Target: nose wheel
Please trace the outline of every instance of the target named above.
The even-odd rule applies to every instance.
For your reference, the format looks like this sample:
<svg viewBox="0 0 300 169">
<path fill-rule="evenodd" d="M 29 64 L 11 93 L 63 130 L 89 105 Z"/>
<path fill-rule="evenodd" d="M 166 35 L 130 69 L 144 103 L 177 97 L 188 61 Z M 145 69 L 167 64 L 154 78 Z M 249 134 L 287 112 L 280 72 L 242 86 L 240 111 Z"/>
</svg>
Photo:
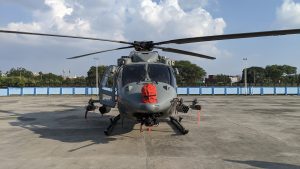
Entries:
<svg viewBox="0 0 300 169">
<path fill-rule="evenodd" d="M 160 125 L 159 124 L 159 119 L 157 117 L 153 116 L 147 116 L 149 117 L 144 117 L 138 120 L 140 123 L 140 132 L 143 132 L 143 127 L 145 124 L 145 126 L 150 128 L 147 129 L 151 129 L 151 127 L 156 126 Z"/>
</svg>

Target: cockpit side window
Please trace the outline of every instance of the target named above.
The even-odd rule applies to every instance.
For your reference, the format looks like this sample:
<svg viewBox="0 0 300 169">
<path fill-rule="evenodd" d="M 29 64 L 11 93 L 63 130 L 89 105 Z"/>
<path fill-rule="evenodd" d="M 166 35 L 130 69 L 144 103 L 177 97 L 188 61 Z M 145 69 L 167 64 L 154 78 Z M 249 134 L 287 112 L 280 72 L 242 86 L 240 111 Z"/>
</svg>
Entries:
<svg viewBox="0 0 300 169">
<path fill-rule="evenodd" d="M 144 81 L 146 77 L 146 74 L 145 65 L 139 64 L 135 64 L 137 65 L 127 65 L 123 67 L 122 76 L 122 82 L 123 86 L 130 83 Z"/>
<path fill-rule="evenodd" d="M 169 67 L 165 66 L 166 65 L 154 64 L 149 64 L 148 67 L 148 73 L 149 77 L 151 80 L 152 81 L 161 82 L 166 83 L 172 85 L 171 82 L 171 78 L 170 71 Z"/>
</svg>

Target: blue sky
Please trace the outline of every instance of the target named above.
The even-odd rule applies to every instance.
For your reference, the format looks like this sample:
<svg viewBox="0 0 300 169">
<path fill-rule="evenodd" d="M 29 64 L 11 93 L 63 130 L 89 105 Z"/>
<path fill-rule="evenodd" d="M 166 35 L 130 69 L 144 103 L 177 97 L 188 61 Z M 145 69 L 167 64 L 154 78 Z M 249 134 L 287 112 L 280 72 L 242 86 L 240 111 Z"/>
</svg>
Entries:
<svg viewBox="0 0 300 169">
<path fill-rule="evenodd" d="M 132 41 L 137 40 L 153 40 L 157 41 L 178 38 L 218 34 L 249 32 L 254 31 L 263 31 L 279 29 L 300 28 L 300 0 L 270 0 L 266 1 L 258 0 L 159 0 L 154 1 L 148 0 L 107 1 L 103 0 L 92 1 L 76 0 L 46 0 L 10 1 L 0 0 L 0 29 L 18 30 L 72 35 L 91 36 Z M 13 67 L 24 67 L 33 71 L 53 72 L 59 74 L 64 70 L 71 70 L 71 75 L 85 75 L 90 66 L 95 64 L 94 57 L 98 57 L 101 65 L 116 64 L 117 58 L 130 52 L 130 50 L 125 50 L 97 55 L 75 60 L 66 60 L 65 58 L 77 55 L 121 46 L 117 44 L 76 40 L 6 35 L 0 34 L 0 70 L 6 71 Z M 241 58 L 248 57 L 247 66 L 264 66 L 272 64 L 287 64 L 297 67 L 299 73 L 300 69 L 299 57 L 300 53 L 300 34 L 287 36 L 222 41 L 189 45 L 172 45 L 170 46 L 193 51 L 217 57 L 214 61 L 161 52 L 165 56 L 179 60 L 186 59 L 204 68 L 208 74 L 226 74 L 235 75 L 240 74 L 244 64 Z"/>
</svg>

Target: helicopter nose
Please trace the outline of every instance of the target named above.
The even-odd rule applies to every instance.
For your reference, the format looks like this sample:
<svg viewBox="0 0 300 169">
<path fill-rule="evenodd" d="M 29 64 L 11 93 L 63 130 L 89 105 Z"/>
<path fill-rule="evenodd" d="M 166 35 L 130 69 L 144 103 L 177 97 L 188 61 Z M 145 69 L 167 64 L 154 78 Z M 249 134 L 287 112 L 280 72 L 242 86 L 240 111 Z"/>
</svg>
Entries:
<svg viewBox="0 0 300 169">
<path fill-rule="evenodd" d="M 141 104 L 140 106 L 140 110 L 144 112 L 158 112 L 160 109 L 160 105 L 158 104 Z"/>
<path fill-rule="evenodd" d="M 175 88 L 167 84 L 161 83 L 155 84 L 156 88 L 156 98 L 149 97 L 148 95 L 153 95 L 153 93 L 145 92 L 142 91 L 144 84 L 140 83 L 138 84 L 128 84 L 130 85 L 124 87 L 120 94 L 121 96 L 119 102 L 120 107 L 122 107 L 124 111 L 130 112 L 151 113 L 155 113 L 166 112 L 170 109 L 171 103 L 172 100 L 177 97 Z M 144 96 L 147 96 L 145 101 Z"/>
</svg>

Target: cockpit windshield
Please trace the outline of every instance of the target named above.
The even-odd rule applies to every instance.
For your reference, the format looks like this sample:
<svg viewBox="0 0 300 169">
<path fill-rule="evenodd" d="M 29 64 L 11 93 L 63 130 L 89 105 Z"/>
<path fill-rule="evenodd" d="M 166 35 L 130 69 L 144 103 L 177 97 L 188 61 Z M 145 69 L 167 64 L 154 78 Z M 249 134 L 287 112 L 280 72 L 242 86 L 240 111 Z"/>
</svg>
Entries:
<svg viewBox="0 0 300 169">
<path fill-rule="evenodd" d="M 133 64 L 135 65 L 130 65 L 124 66 L 122 73 L 122 84 L 125 85 L 133 82 L 137 82 L 144 81 L 146 76 L 145 64 Z"/>
<path fill-rule="evenodd" d="M 161 64 L 130 64 L 132 65 L 127 65 L 123 67 L 122 76 L 122 85 L 124 86 L 130 83 L 137 82 L 146 81 L 161 82 L 166 83 L 172 85 L 174 85 L 171 78 L 171 72 L 169 67 Z M 147 71 L 146 73 L 146 69 L 147 67 Z"/>
<path fill-rule="evenodd" d="M 148 67 L 148 73 L 149 77 L 151 80 L 152 81 L 161 82 L 169 84 L 171 84 L 171 80 L 169 67 L 165 66 L 166 65 L 154 64 L 149 64 Z"/>
</svg>

